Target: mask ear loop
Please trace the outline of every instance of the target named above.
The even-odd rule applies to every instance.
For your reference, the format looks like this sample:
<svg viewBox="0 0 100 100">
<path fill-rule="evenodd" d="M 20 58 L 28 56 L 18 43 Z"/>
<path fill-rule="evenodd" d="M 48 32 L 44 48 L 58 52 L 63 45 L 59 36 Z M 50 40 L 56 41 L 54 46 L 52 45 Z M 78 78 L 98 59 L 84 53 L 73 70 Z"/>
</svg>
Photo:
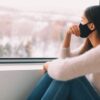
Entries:
<svg viewBox="0 0 100 100">
<path fill-rule="evenodd" d="M 84 25 L 87 25 L 93 22 L 91 21 L 90 21 Z"/>
</svg>

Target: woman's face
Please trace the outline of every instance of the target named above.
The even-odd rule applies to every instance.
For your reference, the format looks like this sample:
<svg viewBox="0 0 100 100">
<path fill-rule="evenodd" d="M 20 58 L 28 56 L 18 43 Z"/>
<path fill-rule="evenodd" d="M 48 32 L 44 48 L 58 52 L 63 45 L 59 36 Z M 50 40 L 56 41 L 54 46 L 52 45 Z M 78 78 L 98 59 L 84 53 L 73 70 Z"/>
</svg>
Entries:
<svg viewBox="0 0 100 100">
<path fill-rule="evenodd" d="M 94 24 L 92 22 L 88 21 L 88 19 L 83 15 L 81 18 L 81 23 L 79 27 L 80 28 L 80 32 L 81 32 L 80 36 L 83 38 L 89 37 L 91 34 L 92 33 L 94 33 L 94 28 L 95 30 Z"/>
<path fill-rule="evenodd" d="M 81 22 L 84 26 L 86 23 L 88 27 L 90 30 L 94 30 L 95 29 L 95 25 L 91 22 L 92 23 L 89 23 L 88 19 L 83 15 L 81 18 Z M 89 24 L 87 24 L 88 22 Z"/>
<path fill-rule="evenodd" d="M 89 22 L 87 18 L 83 15 L 82 14 L 81 21 L 81 22 L 83 25 L 88 23 Z"/>
</svg>

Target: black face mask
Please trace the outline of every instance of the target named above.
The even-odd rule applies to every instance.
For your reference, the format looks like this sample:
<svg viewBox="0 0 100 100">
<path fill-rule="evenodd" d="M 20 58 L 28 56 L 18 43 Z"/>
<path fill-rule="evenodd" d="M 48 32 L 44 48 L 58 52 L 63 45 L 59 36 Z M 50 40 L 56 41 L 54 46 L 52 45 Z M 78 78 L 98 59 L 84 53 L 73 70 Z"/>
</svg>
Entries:
<svg viewBox="0 0 100 100">
<path fill-rule="evenodd" d="M 90 22 L 84 25 L 80 23 L 79 27 L 81 35 L 80 33 L 80 37 L 85 38 L 89 36 L 89 34 L 91 34 L 95 29 L 94 30 L 90 30 L 87 25 L 90 23 Z"/>
</svg>

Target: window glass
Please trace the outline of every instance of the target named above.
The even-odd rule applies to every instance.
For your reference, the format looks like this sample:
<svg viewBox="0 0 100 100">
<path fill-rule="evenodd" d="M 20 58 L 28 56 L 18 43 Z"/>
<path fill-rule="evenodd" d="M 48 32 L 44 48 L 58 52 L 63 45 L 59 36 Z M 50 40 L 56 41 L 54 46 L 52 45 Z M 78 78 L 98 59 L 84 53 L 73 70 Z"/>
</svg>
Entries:
<svg viewBox="0 0 100 100">
<path fill-rule="evenodd" d="M 63 39 L 63 35 L 66 29 L 67 29 L 67 25 L 70 23 L 79 23 L 80 21 L 80 17 L 82 13 L 85 8 L 92 5 L 99 4 L 99 0 L 0 0 L 0 58 L 13 58 L 11 57 L 18 58 L 27 58 L 46 57 L 57 57 L 58 55 L 60 46 Z M 72 49 L 73 49 L 79 46 L 82 41 L 82 39 L 75 37 L 74 36 L 72 43 Z"/>
</svg>

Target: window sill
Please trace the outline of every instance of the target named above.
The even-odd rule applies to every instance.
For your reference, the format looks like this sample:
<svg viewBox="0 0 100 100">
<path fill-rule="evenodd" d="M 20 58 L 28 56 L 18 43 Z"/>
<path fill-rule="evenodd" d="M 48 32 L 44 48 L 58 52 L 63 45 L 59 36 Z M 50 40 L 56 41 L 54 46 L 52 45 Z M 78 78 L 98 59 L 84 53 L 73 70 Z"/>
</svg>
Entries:
<svg viewBox="0 0 100 100">
<path fill-rule="evenodd" d="M 43 66 L 43 64 L 2 64 L 4 65 L 0 64 L 0 71 L 11 71 L 24 70 L 22 71 L 27 70 L 42 70 Z"/>
</svg>

